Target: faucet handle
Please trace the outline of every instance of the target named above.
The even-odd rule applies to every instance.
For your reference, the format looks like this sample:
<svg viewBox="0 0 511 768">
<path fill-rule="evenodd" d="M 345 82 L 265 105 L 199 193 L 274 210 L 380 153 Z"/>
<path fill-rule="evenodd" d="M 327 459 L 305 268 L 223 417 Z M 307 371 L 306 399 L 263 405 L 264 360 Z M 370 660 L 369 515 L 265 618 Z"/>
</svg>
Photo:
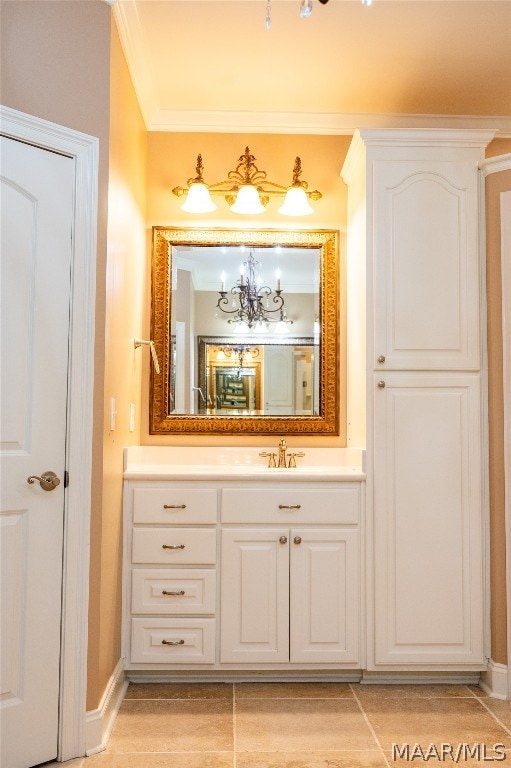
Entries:
<svg viewBox="0 0 511 768">
<path fill-rule="evenodd" d="M 289 454 L 288 468 L 296 468 L 296 457 L 304 457 L 306 453 L 302 452 L 293 452 Z"/>
<path fill-rule="evenodd" d="M 259 456 L 263 457 L 267 457 L 269 458 L 268 467 L 271 468 L 276 467 L 276 454 L 273 452 L 264 451 L 259 453 Z"/>
</svg>

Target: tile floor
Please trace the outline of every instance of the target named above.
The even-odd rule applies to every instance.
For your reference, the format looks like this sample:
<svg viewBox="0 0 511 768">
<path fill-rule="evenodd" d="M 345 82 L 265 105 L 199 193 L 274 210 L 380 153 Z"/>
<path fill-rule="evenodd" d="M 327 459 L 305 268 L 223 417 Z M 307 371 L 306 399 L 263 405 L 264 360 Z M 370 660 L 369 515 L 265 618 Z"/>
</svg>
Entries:
<svg viewBox="0 0 511 768">
<path fill-rule="evenodd" d="M 461 750 L 459 762 L 462 766 L 490 765 L 497 756 L 493 746 L 500 743 L 506 751 L 502 765 L 511 764 L 511 703 L 488 698 L 478 686 L 452 685 L 388 686 L 339 683 L 252 683 L 210 684 L 131 684 L 120 710 L 106 752 L 70 763 L 75 768 L 377 768 L 425 765 L 454 765 L 455 761 L 446 753 L 443 760 L 431 756 L 426 761 L 416 753 L 413 761 L 392 754 L 392 744 L 419 744 L 425 754 L 431 742 L 440 750 L 443 742 Z M 476 745 L 479 752 L 470 756 L 463 745 Z"/>
</svg>

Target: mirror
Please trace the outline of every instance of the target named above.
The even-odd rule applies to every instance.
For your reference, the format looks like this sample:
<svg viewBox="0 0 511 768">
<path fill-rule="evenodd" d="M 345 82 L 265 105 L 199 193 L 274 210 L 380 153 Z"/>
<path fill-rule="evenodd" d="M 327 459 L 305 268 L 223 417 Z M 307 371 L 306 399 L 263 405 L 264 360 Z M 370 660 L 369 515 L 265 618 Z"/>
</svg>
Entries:
<svg viewBox="0 0 511 768">
<path fill-rule="evenodd" d="M 151 370 L 150 434 L 189 433 L 218 433 L 339 434 L 339 273 L 337 232 L 202 230 L 154 227 L 153 238 L 151 335 L 160 361 L 160 375 Z"/>
</svg>

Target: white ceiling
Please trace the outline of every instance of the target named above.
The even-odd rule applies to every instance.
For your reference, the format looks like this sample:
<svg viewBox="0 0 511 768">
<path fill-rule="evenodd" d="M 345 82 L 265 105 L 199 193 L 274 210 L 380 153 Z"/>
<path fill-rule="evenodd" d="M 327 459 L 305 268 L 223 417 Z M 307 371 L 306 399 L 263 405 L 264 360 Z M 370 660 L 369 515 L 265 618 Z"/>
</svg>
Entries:
<svg viewBox="0 0 511 768">
<path fill-rule="evenodd" d="M 173 246 L 172 257 L 173 277 L 175 268 L 184 269 L 192 273 L 194 290 L 219 292 L 221 285 L 221 274 L 225 273 L 225 288 L 228 292 L 240 277 L 240 266 L 248 257 L 250 250 L 255 260 L 260 263 L 259 269 L 263 284 L 276 289 L 276 270 L 280 270 L 281 288 L 287 293 L 319 293 L 319 259 L 320 253 L 319 249 L 292 248 L 248 248 L 236 246 L 227 247 L 211 246 Z"/>
<path fill-rule="evenodd" d="M 355 127 L 495 127 L 511 137 L 511 0 L 375 0 L 371 7 L 363 6 L 359 0 L 332 0 L 325 6 L 314 0 L 310 18 L 299 18 L 300 0 L 271 0 L 272 27 L 265 29 L 265 0 L 117 0 L 114 6 L 115 19 L 148 130 L 342 134 L 352 132 Z"/>
</svg>

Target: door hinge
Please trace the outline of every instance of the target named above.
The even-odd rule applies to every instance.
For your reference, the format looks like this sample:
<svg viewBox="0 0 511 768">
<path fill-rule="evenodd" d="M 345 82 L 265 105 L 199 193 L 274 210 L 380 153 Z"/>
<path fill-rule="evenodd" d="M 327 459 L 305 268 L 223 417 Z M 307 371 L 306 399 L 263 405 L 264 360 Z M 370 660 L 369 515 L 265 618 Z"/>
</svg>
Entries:
<svg viewBox="0 0 511 768">
<path fill-rule="evenodd" d="M 64 488 L 67 488 L 69 485 L 69 474 L 67 470 L 65 470 L 64 473 Z"/>
</svg>

